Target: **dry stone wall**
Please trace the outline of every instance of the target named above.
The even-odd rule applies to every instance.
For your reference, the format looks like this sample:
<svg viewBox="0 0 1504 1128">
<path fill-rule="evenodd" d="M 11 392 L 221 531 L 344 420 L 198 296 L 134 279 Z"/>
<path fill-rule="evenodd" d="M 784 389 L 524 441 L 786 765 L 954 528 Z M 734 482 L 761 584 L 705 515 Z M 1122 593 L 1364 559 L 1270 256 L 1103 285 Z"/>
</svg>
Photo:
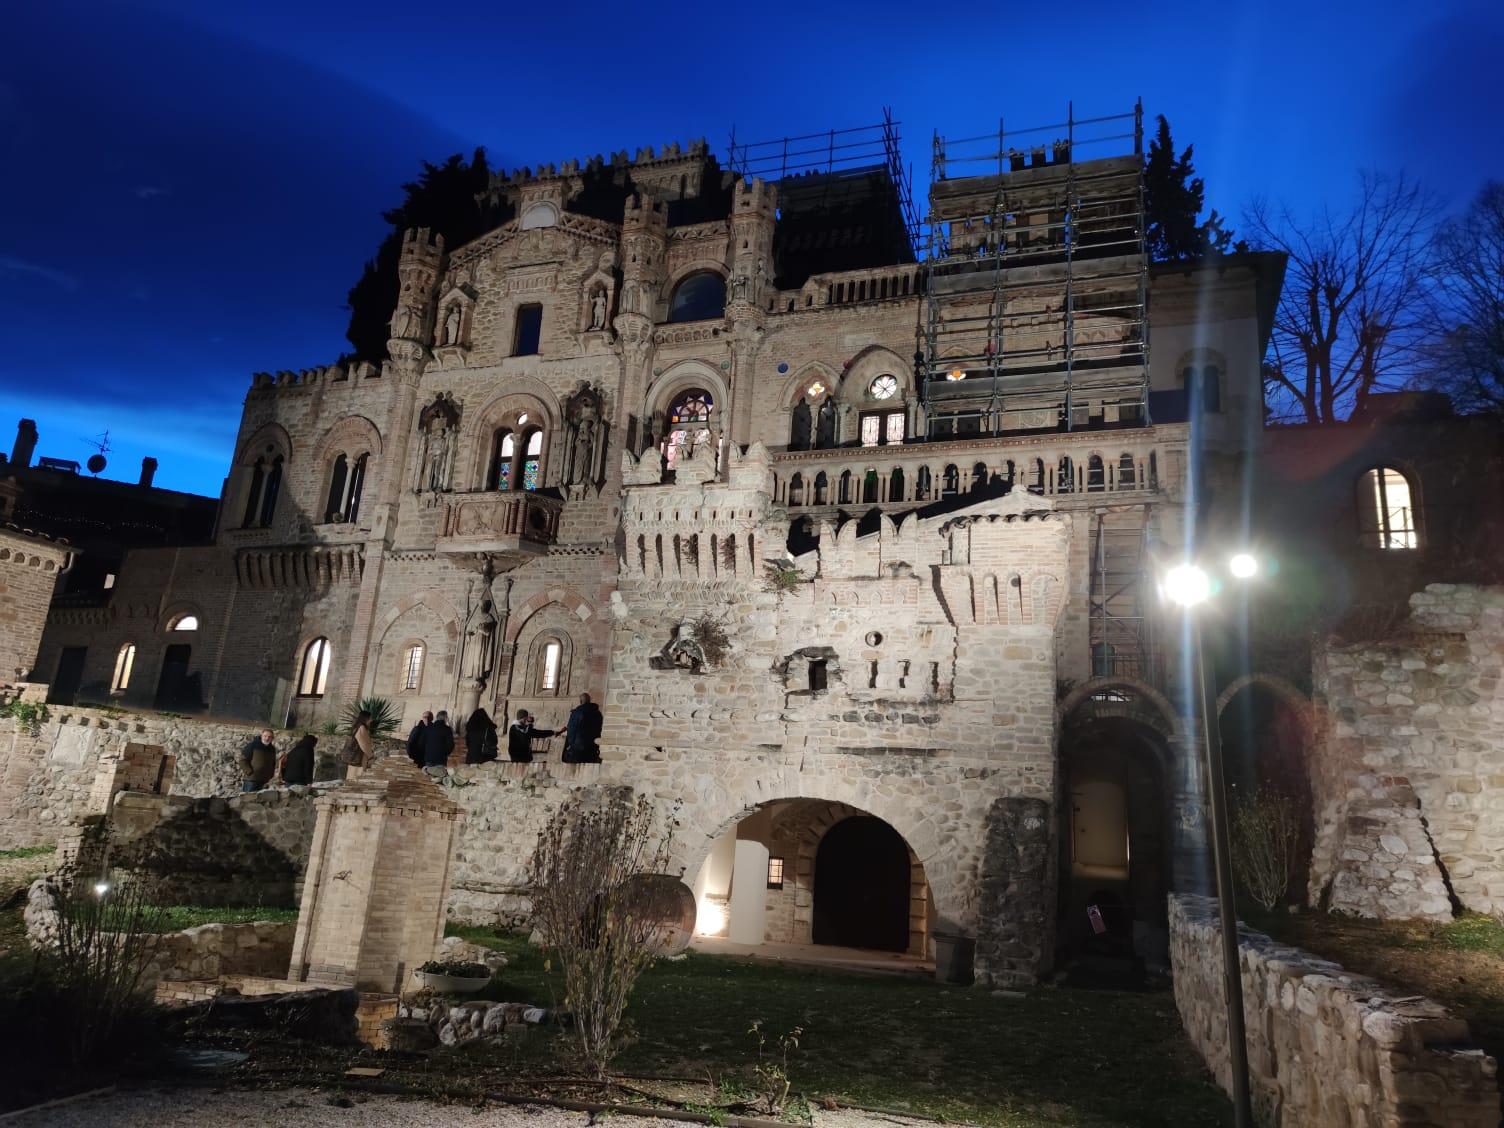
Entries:
<svg viewBox="0 0 1504 1128">
<path fill-rule="evenodd" d="M 1384 640 L 1318 650 L 1314 663 L 1315 694 L 1325 707 L 1320 741 L 1311 764 L 1317 829 L 1310 887 L 1312 903 L 1369 917 L 1450 919 L 1456 905 L 1481 912 L 1504 914 L 1504 726 L 1504 589 L 1434 584 L 1411 596 L 1409 619 Z"/>
<path fill-rule="evenodd" d="M 1438 1128 L 1495 1128 L 1501 1118 L 1496 1061 L 1471 1043 L 1468 1025 L 1428 999 L 1406 996 L 1253 931 L 1240 929 L 1240 953 L 1252 1091 L 1258 1122 L 1279 1128 L 1341 1128 L 1364 1125 L 1411 1125 Z M 1177 1007 L 1190 1040 L 1225 1091 L 1231 1088 L 1218 910 L 1214 899 L 1178 894 L 1170 899 L 1171 956 Z"/>
</svg>

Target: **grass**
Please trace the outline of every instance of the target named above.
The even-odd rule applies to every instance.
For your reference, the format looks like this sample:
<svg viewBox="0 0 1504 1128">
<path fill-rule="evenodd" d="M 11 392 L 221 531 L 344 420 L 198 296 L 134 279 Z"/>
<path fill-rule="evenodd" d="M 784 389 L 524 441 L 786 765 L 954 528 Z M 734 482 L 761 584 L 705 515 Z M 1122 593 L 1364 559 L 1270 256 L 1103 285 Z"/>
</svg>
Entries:
<svg viewBox="0 0 1504 1128">
<path fill-rule="evenodd" d="M 178 931 L 210 923 L 233 924 L 266 921 L 283 923 L 297 921 L 298 909 L 269 907 L 234 907 L 178 905 L 168 907 L 164 910 L 166 917 L 164 931 Z"/>
<path fill-rule="evenodd" d="M 1184 1040 L 1170 995 L 1040 988 L 1020 998 L 996 996 L 984 989 L 949 986 L 904 978 L 851 976 L 692 953 L 682 961 L 661 963 L 645 975 L 627 1015 L 636 1035 L 615 1063 L 620 1073 L 746 1078 L 756 1060 L 756 1041 L 749 1028 L 758 1020 L 771 1040 L 799 1025 L 805 1032 L 788 1068 L 796 1090 L 812 1101 L 829 1095 L 839 1101 L 987 1125 L 1216 1125 L 1228 1122 L 1229 1108 Z M 542 954 L 519 938 L 461 926 L 450 933 L 505 952 L 510 963 L 481 997 L 554 1006 L 560 989 Z"/>
<path fill-rule="evenodd" d="M 0 851 L 0 860 L 17 860 L 41 857 L 53 854 L 56 849 L 55 845 L 39 845 L 14 848 Z"/>
</svg>

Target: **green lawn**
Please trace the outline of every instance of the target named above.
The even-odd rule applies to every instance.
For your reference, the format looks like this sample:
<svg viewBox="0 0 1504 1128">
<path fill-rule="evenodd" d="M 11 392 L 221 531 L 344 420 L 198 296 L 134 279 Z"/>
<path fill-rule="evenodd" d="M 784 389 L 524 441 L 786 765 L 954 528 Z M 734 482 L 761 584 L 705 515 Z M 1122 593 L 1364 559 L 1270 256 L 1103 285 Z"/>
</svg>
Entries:
<svg viewBox="0 0 1504 1128">
<path fill-rule="evenodd" d="M 296 922 L 299 910 L 293 908 L 194 906 L 175 905 L 165 908 L 166 920 L 162 931 L 178 931 L 210 923 L 234 924 L 263 921 L 282 922 Z"/>
<path fill-rule="evenodd" d="M 755 1059 L 754 1020 L 771 1037 L 803 1026 L 802 1046 L 790 1058 L 794 1089 L 813 1101 L 828 1095 L 847 1102 L 991 1125 L 1216 1125 L 1230 1122 L 1230 1110 L 1182 1036 L 1170 994 L 1039 988 L 1020 998 L 996 996 L 989 991 L 893 977 L 853 976 L 692 954 L 682 961 L 661 963 L 646 975 L 627 1014 L 638 1036 L 617 1061 L 622 1074 L 719 1075 L 746 1071 Z M 451 932 L 507 952 L 511 962 L 482 997 L 551 1004 L 559 990 L 540 953 L 518 938 L 459 927 Z"/>
<path fill-rule="evenodd" d="M 0 860 L 25 859 L 40 857 L 53 854 L 57 848 L 53 845 L 39 845 L 0 850 Z"/>
</svg>

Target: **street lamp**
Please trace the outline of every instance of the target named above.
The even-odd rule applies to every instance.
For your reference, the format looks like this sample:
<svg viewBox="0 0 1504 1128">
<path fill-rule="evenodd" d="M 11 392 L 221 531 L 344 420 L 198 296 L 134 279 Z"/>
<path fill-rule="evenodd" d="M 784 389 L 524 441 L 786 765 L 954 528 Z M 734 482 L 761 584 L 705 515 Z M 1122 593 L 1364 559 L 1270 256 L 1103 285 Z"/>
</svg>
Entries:
<svg viewBox="0 0 1504 1128">
<path fill-rule="evenodd" d="M 1166 597 L 1183 608 L 1188 618 L 1191 654 L 1198 681 L 1202 728 L 1204 733 L 1216 886 L 1220 914 L 1228 1033 L 1236 1127 L 1251 1128 L 1252 1118 L 1237 923 L 1230 852 L 1224 769 L 1217 715 L 1215 679 L 1209 658 L 1203 646 L 1200 617 L 1195 612 L 1196 606 L 1207 601 L 1214 592 L 1210 574 L 1196 564 L 1187 562 L 1172 568 L 1165 574 L 1161 589 Z M 1236 579 L 1249 580 L 1260 571 L 1256 557 L 1241 551 L 1228 560 L 1228 570 Z"/>
</svg>

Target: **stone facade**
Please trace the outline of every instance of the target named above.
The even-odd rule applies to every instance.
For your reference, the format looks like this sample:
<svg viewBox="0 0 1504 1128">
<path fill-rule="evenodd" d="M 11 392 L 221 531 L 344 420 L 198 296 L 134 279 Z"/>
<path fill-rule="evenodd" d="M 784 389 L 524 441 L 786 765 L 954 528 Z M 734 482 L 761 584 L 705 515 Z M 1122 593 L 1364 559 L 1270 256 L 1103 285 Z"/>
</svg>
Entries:
<svg viewBox="0 0 1504 1128">
<path fill-rule="evenodd" d="M 0 519 L 0 685 L 24 679 L 35 662 L 47 620 L 49 606 L 59 577 L 71 561 L 71 552 L 67 544 Z"/>
<path fill-rule="evenodd" d="M 1312 789 L 1318 828 L 1309 890 L 1313 903 L 1370 917 L 1451 919 L 1455 903 L 1477 912 L 1504 913 L 1504 834 L 1497 816 L 1504 799 L 1504 590 L 1434 583 L 1411 597 L 1409 618 L 1382 639 L 1345 647 L 1330 645 L 1317 652 L 1314 674 L 1318 703 L 1324 708 L 1321 741 L 1312 760 Z"/>
<path fill-rule="evenodd" d="M 1472 1045 L 1467 1024 L 1430 1000 L 1403 995 L 1255 932 L 1239 930 L 1250 1074 L 1256 1116 L 1260 1123 L 1281 1128 L 1334 1128 L 1363 1125 L 1415 1125 L 1439 1128 L 1495 1128 L 1501 1115 L 1496 1061 Z M 1218 913 L 1215 900 L 1178 894 L 1170 899 L 1171 949 L 1176 1003 L 1189 1038 L 1224 1089 L 1231 1089 Z"/>
</svg>

